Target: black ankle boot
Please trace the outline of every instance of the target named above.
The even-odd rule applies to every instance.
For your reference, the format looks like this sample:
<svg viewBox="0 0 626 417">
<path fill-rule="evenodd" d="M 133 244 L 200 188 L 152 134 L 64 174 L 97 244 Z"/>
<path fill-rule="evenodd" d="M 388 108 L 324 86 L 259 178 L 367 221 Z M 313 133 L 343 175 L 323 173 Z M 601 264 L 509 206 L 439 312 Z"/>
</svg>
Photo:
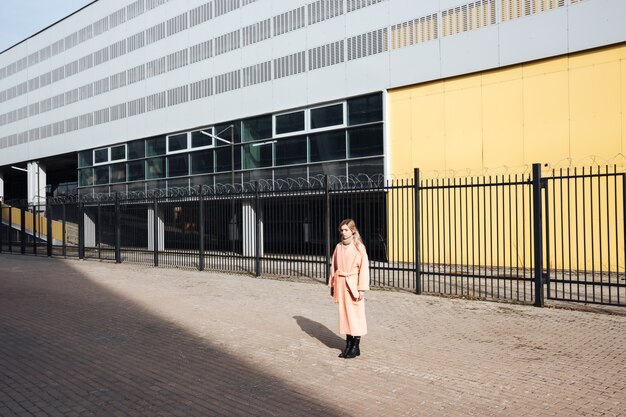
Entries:
<svg viewBox="0 0 626 417">
<path fill-rule="evenodd" d="M 343 357 L 347 359 L 351 358 L 355 358 L 355 357 L 360 355 L 360 346 L 359 348 L 360 340 L 360 336 L 353 336 L 352 339 L 352 344 Z"/>
<path fill-rule="evenodd" d="M 346 354 L 349 350 L 353 343 L 354 338 L 351 335 L 347 335 L 346 338 L 346 345 L 343 351 L 340 353 L 338 357 L 343 358 L 344 358 Z"/>
</svg>

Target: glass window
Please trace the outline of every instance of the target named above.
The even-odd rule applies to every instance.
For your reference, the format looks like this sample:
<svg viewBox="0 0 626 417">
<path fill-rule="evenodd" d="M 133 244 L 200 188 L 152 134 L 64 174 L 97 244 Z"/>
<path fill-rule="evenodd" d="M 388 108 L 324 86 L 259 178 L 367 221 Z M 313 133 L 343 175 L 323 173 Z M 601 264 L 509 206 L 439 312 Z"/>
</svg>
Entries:
<svg viewBox="0 0 626 417">
<path fill-rule="evenodd" d="M 378 93 L 378 94 L 354 98 L 347 101 L 348 109 L 348 121 L 349 125 L 353 125 L 374 122 L 381 121 L 383 120 L 382 99 L 382 94 Z"/>
<path fill-rule="evenodd" d="M 182 134 L 168 136 L 168 152 L 175 152 L 177 151 L 186 150 L 188 146 L 187 139 L 187 132 Z"/>
<path fill-rule="evenodd" d="M 310 161 L 313 162 L 333 160 L 346 158 L 346 151 L 345 130 L 340 130 L 338 131 L 327 132 L 310 135 Z"/>
<path fill-rule="evenodd" d="M 93 162 L 93 153 L 90 149 L 90 151 L 83 151 L 79 152 L 78 157 L 78 166 L 79 168 L 92 166 Z"/>
<path fill-rule="evenodd" d="M 270 138 L 272 137 L 272 119 L 271 115 L 262 116 L 248 119 L 242 121 L 242 141 L 246 142 Z"/>
<path fill-rule="evenodd" d="M 131 162 L 127 164 L 128 174 L 128 181 L 136 181 L 145 179 L 145 163 L 142 159 L 141 161 L 137 161 Z"/>
<path fill-rule="evenodd" d="M 278 140 L 275 145 L 275 166 L 297 164 L 307 162 L 307 143 L 306 136 L 299 136 L 297 137 Z"/>
<path fill-rule="evenodd" d="M 94 168 L 95 180 L 95 184 L 99 185 L 102 184 L 108 184 L 109 182 L 109 167 L 107 166 L 102 166 Z"/>
<path fill-rule="evenodd" d="M 142 181 L 143 182 L 138 182 L 130 183 L 127 185 L 128 191 L 145 191 L 146 183 Z"/>
<path fill-rule="evenodd" d="M 81 169 L 78 171 L 79 185 L 80 186 L 90 186 L 94 185 L 93 169 L 91 168 L 87 168 L 85 169 Z"/>
<path fill-rule="evenodd" d="M 166 140 L 165 136 L 161 136 L 152 138 L 146 140 L 146 156 L 155 156 L 162 155 L 166 153 Z"/>
<path fill-rule="evenodd" d="M 275 134 L 284 134 L 286 133 L 303 131 L 305 127 L 305 115 L 303 110 L 296 112 L 285 114 L 275 116 Z"/>
<path fill-rule="evenodd" d="M 235 122 L 231 123 L 226 123 L 214 126 L 214 134 L 224 140 L 215 140 L 215 147 L 224 146 L 229 146 L 231 141 L 235 143 L 239 143 L 240 141 L 239 122 Z"/>
<path fill-rule="evenodd" d="M 266 181 L 271 181 L 273 178 L 273 169 L 259 169 L 255 170 L 247 171 L 243 173 L 243 182 L 261 181 L 265 180 Z"/>
<path fill-rule="evenodd" d="M 267 167 L 271 167 L 273 158 L 273 142 L 269 142 L 265 143 L 263 142 L 243 146 L 244 160 L 244 169 Z"/>
<path fill-rule="evenodd" d="M 334 105 L 312 109 L 310 111 L 311 129 L 321 128 L 330 126 L 343 125 L 343 104 L 338 104 Z"/>
<path fill-rule="evenodd" d="M 376 179 L 384 174 L 384 164 L 382 158 L 376 158 L 370 159 L 356 161 L 352 161 L 348 163 L 348 167 L 349 175 L 357 176 L 361 175 L 361 176 L 365 175 L 371 179 L 377 180 Z"/>
<path fill-rule="evenodd" d="M 214 159 L 213 150 L 204 151 L 196 152 L 191 153 L 191 173 L 195 175 L 196 174 L 210 173 L 214 172 Z"/>
<path fill-rule="evenodd" d="M 122 163 L 123 164 L 115 164 L 110 166 L 110 182 L 113 183 L 125 182 L 126 180 L 126 164 Z"/>
<path fill-rule="evenodd" d="M 104 149 L 100 149 L 94 150 L 94 162 L 95 164 L 99 164 L 108 162 L 108 148 L 102 148 Z"/>
<path fill-rule="evenodd" d="M 349 146 L 349 157 L 352 158 L 379 155 L 383 155 L 383 129 L 382 125 L 377 125 L 373 126 L 363 127 L 356 129 L 348 130 Z"/>
<path fill-rule="evenodd" d="M 338 163 L 329 163 L 317 164 L 309 166 L 309 177 L 318 177 L 326 175 L 335 176 L 346 176 L 346 162 L 340 162 Z"/>
<path fill-rule="evenodd" d="M 189 175 L 189 159 L 188 154 L 183 154 L 181 155 L 171 156 L 167 158 L 168 172 L 168 177 L 184 176 Z"/>
<path fill-rule="evenodd" d="M 130 142 L 127 145 L 128 159 L 137 159 L 145 157 L 145 144 L 144 140 L 140 140 L 136 141 Z"/>
<path fill-rule="evenodd" d="M 165 178 L 165 173 L 164 158 L 155 158 L 147 160 L 147 165 L 146 178 L 149 179 Z"/>
<path fill-rule="evenodd" d="M 110 148 L 111 161 L 125 160 L 126 158 L 126 145 L 124 144 L 125 145 L 120 145 L 114 146 Z"/>
<path fill-rule="evenodd" d="M 216 172 L 229 171 L 231 170 L 231 151 L 230 147 L 226 148 L 220 148 L 216 149 L 214 155 L 216 162 Z"/>
<path fill-rule="evenodd" d="M 307 166 L 299 166 L 297 167 L 293 167 L 277 169 L 274 170 L 274 179 L 278 180 L 281 179 L 287 180 L 292 179 L 300 179 L 298 178 L 307 179 Z"/>
<path fill-rule="evenodd" d="M 213 146 L 213 138 L 203 133 L 203 131 L 211 134 L 213 133 L 211 128 L 202 130 L 191 132 L 191 147 L 194 148 Z"/>
</svg>

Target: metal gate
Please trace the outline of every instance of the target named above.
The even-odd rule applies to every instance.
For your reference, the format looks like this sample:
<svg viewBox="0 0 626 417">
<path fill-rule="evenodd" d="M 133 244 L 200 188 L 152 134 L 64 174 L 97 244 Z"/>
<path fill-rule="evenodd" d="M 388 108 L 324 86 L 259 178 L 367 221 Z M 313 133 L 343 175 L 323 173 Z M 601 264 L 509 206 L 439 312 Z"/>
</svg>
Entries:
<svg viewBox="0 0 626 417">
<path fill-rule="evenodd" d="M 606 167 L 561 169 L 553 171 L 552 176 L 543 178 L 544 194 L 544 282 L 546 282 L 546 295 L 548 299 L 609 305 L 626 306 L 626 283 L 625 279 L 626 245 L 624 238 L 626 231 L 626 174 L 617 172 L 616 167 Z"/>
</svg>

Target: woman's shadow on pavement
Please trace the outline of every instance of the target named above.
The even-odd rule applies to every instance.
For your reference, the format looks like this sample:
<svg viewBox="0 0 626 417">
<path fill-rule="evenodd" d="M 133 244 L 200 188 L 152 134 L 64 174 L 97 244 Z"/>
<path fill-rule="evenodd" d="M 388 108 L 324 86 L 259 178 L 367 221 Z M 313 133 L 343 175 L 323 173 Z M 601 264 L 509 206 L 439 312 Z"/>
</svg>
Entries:
<svg viewBox="0 0 626 417">
<path fill-rule="evenodd" d="M 322 324 L 301 316 L 293 316 L 293 317 L 302 330 L 310 336 L 317 339 L 329 348 L 334 349 L 342 350 L 344 346 L 345 342 L 344 340 Z"/>
</svg>

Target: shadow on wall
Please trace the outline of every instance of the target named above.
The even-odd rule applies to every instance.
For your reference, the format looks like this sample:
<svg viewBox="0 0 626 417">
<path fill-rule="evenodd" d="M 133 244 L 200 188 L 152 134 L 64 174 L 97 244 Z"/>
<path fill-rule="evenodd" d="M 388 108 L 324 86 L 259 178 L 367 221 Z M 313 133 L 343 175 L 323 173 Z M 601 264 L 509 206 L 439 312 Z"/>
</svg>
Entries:
<svg viewBox="0 0 626 417">
<path fill-rule="evenodd" d="M 0 262 L 0 373 L 3 377 L 0 383 L 0 415 L 22 413 L 60 415 L 166 415 L 197 416 L 220 415 L 340 415 L 339 411 L 329 405 L 318 402 L 295 390 L 283 381 L 259 371 L 221 350 L 212 343 L 192 335 L 177 325 L 150 314 L 143 308 L 91 282 L 64 262 L 49 262 L 36 266 L 44 259 L 16 257 L 20 262 L 11 262 L 11 255 L 0 255 L 4 262 Z M 305 331 L 335 346 L 329 330 L 318 323 L 302 318 L 299 322 Z M 44 267 L 47 273 L 34 273 Z"/>
</svg>

